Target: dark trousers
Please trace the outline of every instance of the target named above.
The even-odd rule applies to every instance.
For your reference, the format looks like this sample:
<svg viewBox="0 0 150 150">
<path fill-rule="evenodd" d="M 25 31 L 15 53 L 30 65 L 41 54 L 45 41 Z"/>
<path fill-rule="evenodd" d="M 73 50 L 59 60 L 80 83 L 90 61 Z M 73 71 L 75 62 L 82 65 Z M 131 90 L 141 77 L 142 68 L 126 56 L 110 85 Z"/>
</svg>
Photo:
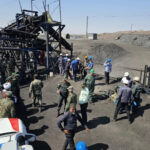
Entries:
<svg viewBox="0 0 150 150">
<path fill-rule="evenodd" d="M 70 131 L 68 132 L 70 133 L 66 134 L 66 139 L 62 150 L 67 150 L 68 144 L 70 146 L 70 150 L 75 150 L 75 145 L 74 141 L 75 131 Z"/>
<path fill-rule="evenodd" d="M 72 79 L 72 78 L 71 74 L 69 70 L 66 70 L 65 74 L 65 78 L 69 79 L 68 78 L 69 75 L 70 79 Z"/>
<path fill-rule="evenodd" d="M 78 70 L 73 70 L 73 77 L 74 81 L 76 81 L 76 77 Z"/>
<path fill-rule="evenodd" d="M 84 124 L 87 124 L 87 111 L 88 103 L 84 103 L 86 104 L 80 104 L 81 111 L 82 119 L 83 120 Z"/>
<path fill-rule="evenodd" d="M 105 72 L 105 83 L 108 84 L 109 84 L 109 72 Z"/>
<path fill-rule="evenodd" d="M 115 121 L 117 118 L 118 112 L 119 114 L 120 109 L 125 109 L 126 111 L 129 122 L 130 122 L 130 109 L 128 103 L 124 103 L 118 102 L 118 104 L 117 104 L 114 116 Z"/>
<path fill-rule="evenodd" d="M 58 104 L 58 109 L 57 109 L 59 112 L 63 104 L 63 100 L 64 102 L 64 109 L 67 101 L 67 96 L 65 96 L 60 93 L 60 96 Z"/>
</svg>

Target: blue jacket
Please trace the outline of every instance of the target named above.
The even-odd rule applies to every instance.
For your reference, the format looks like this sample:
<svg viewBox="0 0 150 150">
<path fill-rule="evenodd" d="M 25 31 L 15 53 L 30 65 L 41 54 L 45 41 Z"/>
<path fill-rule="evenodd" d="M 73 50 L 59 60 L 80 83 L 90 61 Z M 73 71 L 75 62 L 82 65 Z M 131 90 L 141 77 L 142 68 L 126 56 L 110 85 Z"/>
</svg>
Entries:
<svg viewBox="0 0 150 150">
<path fill-rule="evenodd" d="M 73 60 L 71 63 L 71 69 L 76 70 L 78 70 L 79 61 L 77 60 Z"/>
</svg>

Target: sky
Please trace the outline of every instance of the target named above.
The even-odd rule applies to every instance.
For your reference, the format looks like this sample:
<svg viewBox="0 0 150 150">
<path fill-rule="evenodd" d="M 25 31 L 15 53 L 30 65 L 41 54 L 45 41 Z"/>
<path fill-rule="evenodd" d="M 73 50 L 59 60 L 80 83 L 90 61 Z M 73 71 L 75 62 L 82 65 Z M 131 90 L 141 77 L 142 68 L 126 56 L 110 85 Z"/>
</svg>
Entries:
<svg viewBox="0 0 150 150">
<path fill-rule="evenodd" d="M 131 25 L 133 30 L 150 30 L 150 0 L 61 0 L 62 23 L 66 25 L 65 29 L 64 29 L 63 33 L 80 34 L 86 34 L 86 19 L 88 15 L 88 33 L 105 33 L 121 31 L 127 31 L 131 30 Z M 20 12 L 19 0 L 0 0 L 0 27 L 4 27 L 10 23 L 15 19 L 15 14 Z M 47 4 L 49 4 L 49 10 L 53 19 L 53 20 L 60 21 L 59 13 L 58 0 L 47 0 Z M 44 11 L 43 6 L 42 0 L 33 0 L 33 10 L 39 11 L 39 15 Z M 23 9 L 31 9 L 31 0 L 20 0 Z"/>
</svg>

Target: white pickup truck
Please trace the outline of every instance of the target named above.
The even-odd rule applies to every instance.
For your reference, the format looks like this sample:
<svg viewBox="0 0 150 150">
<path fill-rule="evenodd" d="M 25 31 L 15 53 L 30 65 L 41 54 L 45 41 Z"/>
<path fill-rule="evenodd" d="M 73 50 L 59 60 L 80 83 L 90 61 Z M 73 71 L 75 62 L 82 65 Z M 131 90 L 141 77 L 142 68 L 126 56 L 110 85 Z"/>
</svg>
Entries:
<svg viewBox="0 0 150 150">
<path fill-rule="evenodd" d="M 0 150 L 34 150 L 32 146 L 28 144 L 30 143 L 28 142 L 34 142 L 36 137 L 34 136 L 36 135 L 27 133 L 26 128 L 21 120 L 16 118 L 1 118 L 0 121 Z"/>
</svg>

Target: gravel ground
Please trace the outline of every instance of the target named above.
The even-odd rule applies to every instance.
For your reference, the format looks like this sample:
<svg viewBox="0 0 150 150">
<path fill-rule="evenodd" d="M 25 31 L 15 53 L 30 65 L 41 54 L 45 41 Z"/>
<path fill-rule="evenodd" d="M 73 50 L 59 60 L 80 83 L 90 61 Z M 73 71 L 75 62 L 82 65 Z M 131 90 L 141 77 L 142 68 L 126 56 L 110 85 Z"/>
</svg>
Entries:
<svg viewBox="0 0 150 150">
<path fill-rule="evenodd" d="M 105 85 L 103 77 L 104 67 L 97 63 L 94 67 L 97 74 L 101 75 L 96 81 L 96 87 L 95 91 L 96 97 L 96 101 L 93 105 L 89 103 L 88 110 L 88 125 L 91 131 L 88 133 L 79 126 L 79 130 L 75 137 L 75 142 L 81 141 L 85 141 L 88 146 L 89 150 L 149 150 L 150 126 L 150 121 L 149 117 L 150 113 L 150 95 L 142 95 L 143 100 L 138 112 L 137 115 L 133 116 L 133 122 L 130 126 L 125 114 L 118 115 L 118 122 L 113 122 L 112 120 L 115 108 L 114 103 L 102 96 L 103 92 L 101 92 L 109 89 L 113 89 L 118 83 L 113 81 L 111 85 Z M 56 124 L 58 118 L 56 118 L 57 102 L 59 97 L 56 92 L 57 83 L 63 79 L 59 75 L 44 81 L 43 96 L 43 110 L 40 114 L 37 108 L 31 108 L 31 100 L 28 96 L 28 87 L 21 88 L 21 94 L 23 101 L 20 111 L 24 112 L 23 118 L 25 122 L 29 129 L 29 132 L 36 134 L 38 140 L 33 144 L 35 149 L 36 150 L 61 150 L 65 137 L 63 133 L 59 130 Z M 91 51 L 97 51 L 96 58 L 95 57 L 95 52 L 93 52 L 94 59 L 98 60 L 98 62 L 103 63 L 104 60 L 98 59 L 103 57 L 103 56 L 107 57 L 110 50 L 113 56 L 112 59 L 113 69 L 111 75 L 113 77 L 121 77 L 125 71 L 129 71 L 132 77 L 140 73 L 131 69 L 127 69 L 127 67 L 140 69 L 144 69 L 144 65 L 149 64 L 150 53 L 149 49 L 131 45 L 124 44 L 117 41 L 97 41 L 77 40 L 71 41 L 69 42 L 74 42 L 74 56 L 80 56 L 81 59 L 83 59 L 85 55 L 89 55 Z M 82 81 L 74 83 L 75 82 L 70 81 L 75 88 L 75 92 L 79 95 L 80 90 Z M 79 110 L 79 105 L 77 106 L 78 110 Z M 101 52 L 103 54 L 101 57 Z"/>
</svg>

